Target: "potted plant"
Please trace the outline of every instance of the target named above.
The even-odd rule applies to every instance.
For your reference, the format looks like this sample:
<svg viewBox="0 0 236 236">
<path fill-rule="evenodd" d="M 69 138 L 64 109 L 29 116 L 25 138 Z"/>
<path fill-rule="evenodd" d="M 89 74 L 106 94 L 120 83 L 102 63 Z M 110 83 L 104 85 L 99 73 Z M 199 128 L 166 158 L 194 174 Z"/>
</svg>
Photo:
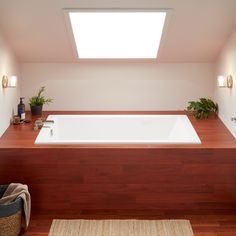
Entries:
<svg viewBox="0 0 236 236">
<path fill-rule="evenodd" d="M 187 108 L 188 111 L 192 111 L 196 119 L 201 119 L 208 118 L 211 113 L 215 114 L 216 115 L 218 111 L 218 104 L 213 102 L 211 99 L 207 98 L 200 98 L 199 101 L 191 101 L 190 100 L 189 105 Z"/>
<path fill-rule="evenodd" d="M 34 115 L 41 115 L 42 113 L 42 109 L 44 104 L 48 104 L 52 102 L 52 100 L 53 99 L 49 98 L 46 99 L 42 94 L 45 90 L 45 86 L 44 86 L 40 88 L 37 95 L 38 96 L 34 96 L 29 99 L 29 102 L 31 110 L 31 114 Z"/>
</svg>

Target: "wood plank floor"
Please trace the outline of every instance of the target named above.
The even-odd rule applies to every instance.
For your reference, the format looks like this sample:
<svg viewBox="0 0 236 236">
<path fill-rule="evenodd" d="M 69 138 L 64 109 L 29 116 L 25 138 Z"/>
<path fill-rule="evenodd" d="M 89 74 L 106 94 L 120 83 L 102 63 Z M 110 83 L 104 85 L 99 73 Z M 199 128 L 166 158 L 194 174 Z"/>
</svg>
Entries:
<svg viewBox="0 0 236 236">
<path fill-rule="evenodd" d="M 79 214 L 75 215 L 63 215 L 57 218 L 72 219 L 80 219 L 78 218 L 87 219 L 186 219 L 190 220 L 195 236 L 236 236 L 236 214 L 208 214 L 200 215 L 196 212 L 182 213 L 173 213 L 167 214 L 154 211 L 124 211 L 98 211 L 100 210 L 94 211 L 83 211 Z M 27 236 L 44 236 L 48 235 L 53 216 L 49 214 L 39 215 L 32 216 L 30 226 L 27 233 L 22 233 L 22 235 Z"/>
</svg>

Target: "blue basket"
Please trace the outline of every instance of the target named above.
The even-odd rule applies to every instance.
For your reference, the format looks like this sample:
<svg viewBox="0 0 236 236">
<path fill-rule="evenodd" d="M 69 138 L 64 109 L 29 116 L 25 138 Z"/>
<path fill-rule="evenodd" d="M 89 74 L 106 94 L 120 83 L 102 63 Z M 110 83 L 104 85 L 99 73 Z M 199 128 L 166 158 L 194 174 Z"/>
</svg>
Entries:
<svg viewBox="0 0 236 236">
<path fill-rule="evenodd" d="M 23 202 L 21 198 L 19 198 L 14 201 L 10 203 L 6 204 L 0 204 L 0 236 L 7 236 L 5 235 L 12 236 L 16 236 L 20 234 L 21 228 L 21 224 L 22 210 Z M 2 198 L 2 197 L 8 186 L 9 185 L 0 185 L 0 198 Z"/>
<path fill-rule="evenodd" d="M 0 204 L 0 218 L 3 217 L 11 216 L 11 215 L 15 214 L 20 210 L 22 209 L 22 200 L 23 199 L 19 198 L 17 199 L 13 202 L 6 204 Z M 0 198 L 2 198 L 2 197 L 8 186 L 9 185 L 0 185 Z"/>
</svg>

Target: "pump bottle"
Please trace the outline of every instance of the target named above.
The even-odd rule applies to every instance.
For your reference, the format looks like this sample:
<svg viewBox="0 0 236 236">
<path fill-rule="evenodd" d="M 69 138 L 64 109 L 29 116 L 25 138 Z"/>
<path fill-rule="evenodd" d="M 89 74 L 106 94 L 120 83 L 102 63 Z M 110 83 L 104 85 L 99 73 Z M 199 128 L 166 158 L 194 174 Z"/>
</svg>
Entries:
<svg viewBox="0 0 236 236">
<path fill-rule="evenodd" d="M 21 121 L 24 121 L 25 119 L 25 104 L 23 102 L 24 97 L 20 97 L 20 103 L 18 105 L 18 116 L 19 116 Z"/>
</svg>

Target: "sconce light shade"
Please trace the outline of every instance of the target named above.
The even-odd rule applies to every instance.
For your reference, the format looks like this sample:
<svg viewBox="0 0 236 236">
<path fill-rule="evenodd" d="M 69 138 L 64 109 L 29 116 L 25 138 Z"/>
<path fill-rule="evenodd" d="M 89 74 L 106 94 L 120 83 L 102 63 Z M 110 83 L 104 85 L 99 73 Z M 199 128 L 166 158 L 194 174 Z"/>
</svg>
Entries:
<svg viewBox="0 0 236 236">
<path fill-rule="evenodd" d="M 217 78 L 218 83 L 218 87 L 223 87 L 232 88 L 233 86 L 233 77 L 230 75 L 226 76 L 228 77 L 221 75 L 220 74 Z"/>
<path fill-rule="evenodd" d="M 17 81 L 17 76 L 13 75 L 14 76 L 11 76 L 9 81 L 8 82 L 8 87 L 16 87 Z"/>
</svg>

